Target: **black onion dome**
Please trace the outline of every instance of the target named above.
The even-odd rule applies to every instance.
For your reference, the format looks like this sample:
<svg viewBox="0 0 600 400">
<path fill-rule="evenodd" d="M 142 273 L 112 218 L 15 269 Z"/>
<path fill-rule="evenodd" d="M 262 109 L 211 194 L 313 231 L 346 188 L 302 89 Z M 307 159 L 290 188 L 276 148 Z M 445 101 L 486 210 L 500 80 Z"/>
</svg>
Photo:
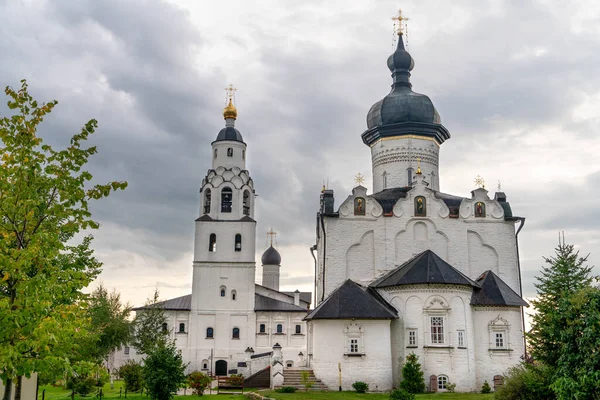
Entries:
<svg viewBox="0 0 600 400">
<path fill-rule="evenodd" d="M 263 254 L 261 258 L 262 265 L 280 265 L 281 263 L 281 257 L 278 251 L 271 245 Z"/>
<path fill-rule="evenodd" d="M 425 95 L 413 92 L 410 80 L 410 72 L 414 67 L 414 61 L 411 55 L 405 50 L 402 38 L 403 37 L 399 35 L 397 49 L 387 60 L 388 67 L 392 73 L 393 83 L 391 92 L 381 100 L 373 105 L 369 111 L 367 117 L 367 123 L 368 129 L 378 126 L 388 125 L 407 122 L 414 122 L 436 124 L 441 124 L 441 120 L 438 113 L 429 97 Z"/>
<path fill-rule="evenodd" d="M 241 134 L 236 128 L 232 127 L 225 127 L 219 132 L 217 137 L 215 141 L 236 141 L 243 142 L 243 139 Z"/>
</svg>

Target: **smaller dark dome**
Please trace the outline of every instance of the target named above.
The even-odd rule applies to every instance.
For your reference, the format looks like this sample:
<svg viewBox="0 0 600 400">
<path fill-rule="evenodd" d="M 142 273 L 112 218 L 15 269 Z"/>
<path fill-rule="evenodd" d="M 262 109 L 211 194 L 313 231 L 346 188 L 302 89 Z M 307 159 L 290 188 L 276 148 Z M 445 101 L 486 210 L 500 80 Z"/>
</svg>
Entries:
<svg viewBox="0 0 600 400">
<path fill-rule="evenodd" d="M 270 246 L 263 254 L 261 258 L 261 261 L 263 265 L 280 265 L 281 263 L 281 257 L 278 251 L 272 246 Z"/>
<path fill-rule="evenodd" d="M 219 132 L 217 137 L 215 141 L 224 141 L 226 140 L 243 142 L 243 139 L 241 134 L 238 130 L 233 127 L 225 127 Z"/>
</svg>

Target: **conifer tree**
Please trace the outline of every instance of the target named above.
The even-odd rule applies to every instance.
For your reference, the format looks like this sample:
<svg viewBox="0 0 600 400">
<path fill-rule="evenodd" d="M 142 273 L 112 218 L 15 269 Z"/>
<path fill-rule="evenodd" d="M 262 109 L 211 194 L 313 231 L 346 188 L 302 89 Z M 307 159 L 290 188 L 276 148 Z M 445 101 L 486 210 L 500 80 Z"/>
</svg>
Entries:
<svg viewBox="0 0 600 400">
<path fill-rule="evenodd" d="M 400 388 L 405 390 L 410 393 L 423 393 L 425 390 L 424 374 L 418 361 L 418 357 L 413 352 L 406 357 L 406 361 L 402 369 L 402 380 L 400 383 Z"/>
<path fill-rule="evenodd" d="M 531 354 L 536 361 L 540 361 L 549 366 L 555 366 L 560 356 L 563 343 L 561 335 L 567 324 L 569 304 L 571 299 L 577 292 L 590 286 L 593 279 L 590 275 L 591 267 L 585 265 L 587 257 L 580 257 L 579 252 L 574 250 L 574 245 L 566 244 L 563 237 L 556 249 L 556 255 L 552 257 L 544 257 L 547 266 L 543 268 L 535 286 L 537 290 L 537 298 L 531 302 L 536 312 L 532 317 L 531 330 L 527 333 Z"/>
</svg>

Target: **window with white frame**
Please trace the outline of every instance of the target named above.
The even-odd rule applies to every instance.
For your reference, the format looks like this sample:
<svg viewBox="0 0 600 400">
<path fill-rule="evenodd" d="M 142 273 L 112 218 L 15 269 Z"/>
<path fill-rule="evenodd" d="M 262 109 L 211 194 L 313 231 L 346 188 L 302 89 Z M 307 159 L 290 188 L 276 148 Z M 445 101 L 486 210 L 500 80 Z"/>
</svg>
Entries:
<svg viewBox="0 0 600 400">
<path fill-rule="evenodd" d="M 414 347 L 418 346 L 417 345 L 417 330 L 415 329 L 408 329 L 408 333 L 407 335 L 408 339 L 407 346 Z"/>
<path fill-rule="evenodd" d="M 498 348 L 504 348 L 504 333 L 502 332 L 496 332 L 495 335 L 495 347 Z"/>
<path fill-rule="evenodd" d="M 465 347 L 465 334 L 464 330 L 458 330 L 457 333 L 457 346 L 460 347 Z"/>
<path fill-rule="evenodd" d="M 433 344 L 445 344 L 444 337 L 444 316 L 430 316 L 431 342 Z"/>
<path fill-rule="evenodd" d="M 130 348 L 129 346 L 125 346 L 124 349 L 124 353 L 125 355 L 129 355 L 130 353 Z"/>
<path fill-rule="evenodd" d="M 364 348 L 363 335 L 364 337 L 364 331 L 362 327 L 356 323 L 352 323 L 346 327 L 344 331 L 346 342 L 346 356 L 361 356 L 365 353 Z"/>
<path fill-rule="evenodd" d="M 439 377 L 438 375 L 438 390 L 446 390 L 448 382 L 448 377 L 444 375 L 440 375 Z"/>
<path fill-rule="evenodd" d="M 445 346 L 451 341 L 449 336 L 447 338 L 446 329 L 447 319 L 450 309 L 445 299 L 437 295 L 429 298 L 425 303 L 424 312 L 426 316 L 426 324 L 425 326 L 426 332 L 424 336 L 425 340 L 425 345 L 438 346 Z"/>
<path fill-rule="evenodd" d="M 509 336 L 510 326 L 509 322 L 505 319 L 498 315 L 498 317 L 491 321 L 490 321 L 488 326 L 490 337 L 490 350 L 510 350 Z"/>
<path fill-rule="evenodd" d="M 359 338 L 351 338 L 349 341 L 349 353 L 354 354 L 358 354 L 359 352 Z"/>
</svg>

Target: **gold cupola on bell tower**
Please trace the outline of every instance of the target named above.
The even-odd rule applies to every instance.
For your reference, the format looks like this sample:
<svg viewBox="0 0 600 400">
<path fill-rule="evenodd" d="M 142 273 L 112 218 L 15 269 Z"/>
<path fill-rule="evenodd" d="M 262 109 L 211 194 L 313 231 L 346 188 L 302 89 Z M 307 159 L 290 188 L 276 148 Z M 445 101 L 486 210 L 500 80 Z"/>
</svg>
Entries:
<svg viewBox="0 0 600 400">
<path fill-rule="evenodd" d="M 227 106 L 223 109 L 223 115 L 224 119 L 234 119 L 234 121 L 237 117 L 237 109 L 234 104 L 235 94 L 236 89 L 233 85 L 229 85 L 226 89 L 228 98 L 228 102 Z"/>
</svg>

